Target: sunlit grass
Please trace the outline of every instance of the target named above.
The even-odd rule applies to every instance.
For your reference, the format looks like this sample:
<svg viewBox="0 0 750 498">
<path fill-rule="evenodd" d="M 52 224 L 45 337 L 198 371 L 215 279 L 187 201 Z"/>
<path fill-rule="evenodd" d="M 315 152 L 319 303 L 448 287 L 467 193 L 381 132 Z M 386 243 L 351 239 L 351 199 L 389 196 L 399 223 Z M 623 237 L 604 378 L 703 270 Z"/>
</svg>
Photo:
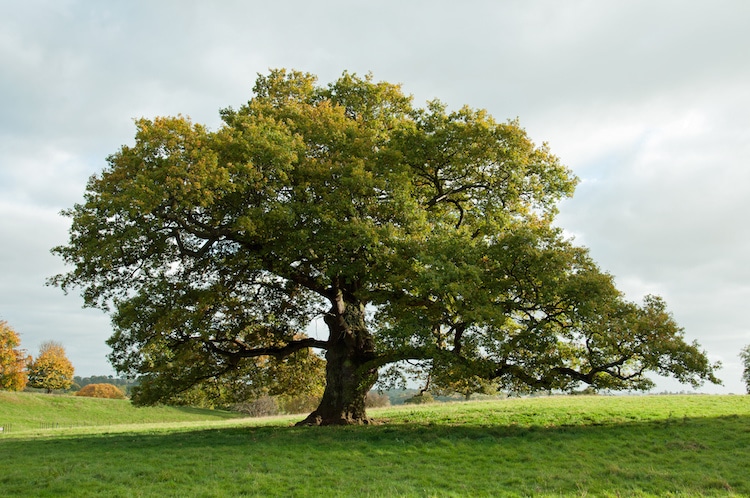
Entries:
<svg viewBox="0 0 750 498">
<path fill-rule="evenodd" d="M 642 397 L 558 397 L 388 408 L 370 411 L 381 425 L 354 427 L 292 427 L 298 417 L 257 420 L 251 419 L 138 426 L 115 433 L 111 427 L 87 428 L 88 434 L 60 431 L 46 435 L 17 433 L 0 437 L 0 490 L 7 496 L 433 496 L 750 496 L 747 465 L 750 460 L 750 396 L 646 396 Z"/>
<path fill-rule="evenodd" d="M 85 431 L 91 428 L 175 422 L 182 422 L 235 419 L 239 414 L 216 410 L 208 410 L 185 407 L 174 407 L 164 406 L 144 408 L 134 407 L 129 400 L 102 399 L 61 395 L 6 392 L 0 391 L 0 425 L 8 434 L 16 434 L 20 432 L 35 431 L 43 434 L 48 430 L 63 431 L 73 429 Z"/>
</svg>

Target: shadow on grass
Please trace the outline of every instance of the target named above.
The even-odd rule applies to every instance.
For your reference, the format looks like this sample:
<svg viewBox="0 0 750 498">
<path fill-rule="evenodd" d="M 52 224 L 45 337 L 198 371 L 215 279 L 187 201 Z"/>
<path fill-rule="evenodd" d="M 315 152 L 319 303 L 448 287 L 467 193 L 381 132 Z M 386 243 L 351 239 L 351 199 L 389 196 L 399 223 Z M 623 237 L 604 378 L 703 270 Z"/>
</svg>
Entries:
<svg viewBox="0 0 750 498">
<path fill-rule="evenodd" d="M 511 425 L 433 425 L 418 423 L 402 423 L 355 427 L 294 427 L 278 426 L 217 428 L 175 432 L 137 432 L 38 439 L 0 439 L 0 468 L 12 469 L 0 477 L 0 486 L 7 496 L 24 496 L 18 482 L 37 481 L 36 491 L 50 490 L 50 494 L 85 496 L 88 489 L 118 497 L 118 489 L 138 489 L 142 496 L 199 495 L 203 496 L 256 495 L 337 496 L 507 496 L 537 494 L 572 495 L 590 494 L 599 495 L 750 495 L 746 464 L 750 459 L 750 416 L 728 416 L 709 418 L 684 418 L 642 422 L 545 427 Z M 69 473 L 53 469 L 71 469 Z"/>
</svg>

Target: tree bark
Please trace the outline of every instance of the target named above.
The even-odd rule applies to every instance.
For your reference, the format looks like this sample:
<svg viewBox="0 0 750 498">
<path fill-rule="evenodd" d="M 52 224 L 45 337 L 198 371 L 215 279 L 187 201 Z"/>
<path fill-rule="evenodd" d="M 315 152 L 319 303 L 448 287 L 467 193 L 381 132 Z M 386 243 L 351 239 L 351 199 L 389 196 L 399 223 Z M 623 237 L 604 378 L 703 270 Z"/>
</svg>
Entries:
<svg viewBox="0 0 750 498">
<path fill-rule="evenodd" d="M 296 425 L 342 425 L 365 424 L 372 422 L 366 415 L 365 402 L 366 396 L 377 380 L 377 366 L 367 366 L 375 356 L 373 339 L 366 326 L 364 304 L 346 302 L 340 294 L 333 301 L 332 309 L 324 319 L 330 331 L 329 344 L 326 354 L 326 385 L 322 399 L 317 409 Z"/>
</svg>

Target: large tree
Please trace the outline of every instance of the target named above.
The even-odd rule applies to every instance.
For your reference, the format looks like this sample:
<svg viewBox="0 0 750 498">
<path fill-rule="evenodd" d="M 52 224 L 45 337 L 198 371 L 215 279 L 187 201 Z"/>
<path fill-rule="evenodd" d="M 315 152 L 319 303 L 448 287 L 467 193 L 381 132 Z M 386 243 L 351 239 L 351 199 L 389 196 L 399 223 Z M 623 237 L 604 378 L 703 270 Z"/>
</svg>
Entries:
<svg viewBox="0 0 750 498">
<path fill-rule="evenodd" d="M 420 362 L 447 385 L 459 377 L 484 378 L 507 390 L 571 389 L 583 382 L 598 388 L 641 389 L 653 385 L 644 375 L 649 370 L 695 384 L 715 381 L 714 368 L 695 344 L 688 344 L 661 300 L 650 296 L 642 307 L 626 301 L 583 249 L 573 245 L 551 224 L 559 199 L 572 195 L 577 179 L 543 146 L 536 146 L 516 121 L 498 123 L 484 111 L 467 108 L 452 111 L 436 100 L 418 109 L 398 86 L 345 73 L 336 82 L 320 87 L 313 75 L 277 70 L 257 79 L 252 100 L 238 109 L 222 109 L 223 126 L 214 132 L 181 116 L 138 120 L 135 141 L 109 157 L 107 169 L 90 179 L 84 201 L 65 213 L 72 219 L 69 244 L 53 249 L 74 269 L 51 280 L 64 289 L 80 286 L 86 304 L 113 311 L 112 362 L 120 372 L 144 376 L 145 387 L 136 402 L 155 402 L 197 383 L 232 378 L 254 385 L 275 380 L 262 372 L 305 371 L 310 349 L 325 352 L 325 390 L 319 407 L 303 422 L 313 424 L 366 423 L 364 399 L 382 372 L 391 380 L 410 362 Z M 327 337 L 311 337 L 305 333 L 316 316 L 327 325 Z"/>
</svg>

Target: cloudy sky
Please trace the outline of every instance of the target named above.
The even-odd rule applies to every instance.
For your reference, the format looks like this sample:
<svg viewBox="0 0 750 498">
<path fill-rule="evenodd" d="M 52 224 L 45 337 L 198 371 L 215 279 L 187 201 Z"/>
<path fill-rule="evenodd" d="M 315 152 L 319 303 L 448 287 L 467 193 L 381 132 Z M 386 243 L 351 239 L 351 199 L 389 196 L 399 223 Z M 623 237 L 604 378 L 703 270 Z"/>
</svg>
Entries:
<svg viewBox="0 0 750 498">
<path fill-rule="evenodd" d="M 284 67 L 315 73 L 323 84 L 335 79 L 345 70 L 400 84 L 419 104 L 437 97 L 454 109 L 464 104 L 486 109 L 498 120 L 517 117 L 536 142 L 545 142 L 582 179 L 575 197 L 563 203 L 558 221 L 609 272 L 632 301 L 652 292 L 664 296 L 689 340 L 698 340 L 712 360 L 722 361 L 723 387 L 704 386 L 702 392 L 743 393 L 738 350 L 750 342 L 746 306 L 750 306 L 750 28 L 750 2 L 743 0 L 482 1 L 338 0 L 256 1 L 0 0 L 0 316 L 21 334 L 23 345 L 33 355 L 45 339 L 64 343 L 78 375 L 114 374 L 106 359 L 110 320 L 99 311 L 81 309 L 81 297 L 44 286 L 45 279 L 66 269 L 48 250 L 67 241 L 68 222 L 58 211 L 81 201 L 87 178 L 103 169 L 106 156 L 134 140 L 134 118 L 182 114 L 215 129 L 219 126 L 218 109 L 247 102 L 257 74 Z M 660 381 L 658 389 L 688 389 L 670 381 Z"/>
</svg>

